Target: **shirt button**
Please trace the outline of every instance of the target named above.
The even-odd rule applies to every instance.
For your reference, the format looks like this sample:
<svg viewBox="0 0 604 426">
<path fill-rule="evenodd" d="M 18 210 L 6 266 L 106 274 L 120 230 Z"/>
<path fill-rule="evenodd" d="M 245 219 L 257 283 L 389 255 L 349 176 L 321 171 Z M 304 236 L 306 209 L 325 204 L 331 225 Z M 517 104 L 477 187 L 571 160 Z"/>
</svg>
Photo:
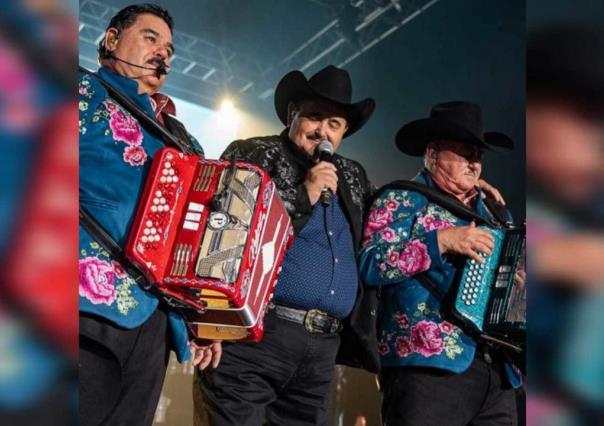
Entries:
<svg viewBox="0 0 604 426">
<path fill-rule="evenodd" d="M 334 259 L 335 263 L 338 263 L 338 258 L 336 258 Z"/>
<path fill-rule="evenodd" d="M 330 292 L 331 295 L 334 295 L 335 293 L 334 289 L 333 291 L 332 289 Z"/>
<path fill-rule="evenodd" d="M 333 232 L 331 231 L 329 231 L 328 234 L 329 236 L 333 236 Z"/>
</svg>

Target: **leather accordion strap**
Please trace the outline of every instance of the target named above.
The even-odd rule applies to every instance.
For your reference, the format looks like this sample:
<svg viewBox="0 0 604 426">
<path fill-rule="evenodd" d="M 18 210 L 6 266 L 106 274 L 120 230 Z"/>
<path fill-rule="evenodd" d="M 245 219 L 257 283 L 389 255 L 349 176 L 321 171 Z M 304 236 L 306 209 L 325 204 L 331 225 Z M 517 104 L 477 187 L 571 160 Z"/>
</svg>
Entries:
<svg viewBox="0 0 604 426">
<path fill-rule="evenodd" d="M 376 195 L 387 189 L 397 189 L 408 190 L 422 193 L 429 200 L 445 208 L 456 215 L 467 220 L 474 220 L 479 224 L 483 224 L 497 228 L 501 227 L 501 224 L 497 222 L 480 215 L 467 207 L 458 200 L 446 194 L 439 190 L 416 182 L 403 180 L 398 180 L 385 185 L 376 191 Z"/>
<path fill-rule="evenodd" d="M 150 290 L 153 286 L 149 284 L 144 276 L 137 266 L 136 266 L 126 257 L 124 252 L 120 246 L 84 208 L 80 206 L 79 209 L 79 223 L 93 238 L 97 242 L 115 259 L 116 259 L 127 272 L 139 285 L 146 290 Z"/>
</svg>

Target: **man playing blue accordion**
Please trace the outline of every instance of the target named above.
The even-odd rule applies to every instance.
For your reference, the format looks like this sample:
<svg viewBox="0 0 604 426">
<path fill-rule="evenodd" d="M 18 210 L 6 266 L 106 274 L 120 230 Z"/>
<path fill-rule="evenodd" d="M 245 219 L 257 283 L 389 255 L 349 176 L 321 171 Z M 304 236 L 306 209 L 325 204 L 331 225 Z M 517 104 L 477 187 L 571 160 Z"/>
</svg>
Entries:
<svg viewBox="0 0 604 426">
<path fill-rule="evenodd" d="M 382 372 L 380 377 L 383 394 L 382 412 L 384 425 L 504 425 L 517 424 L 514 388 L 520 386 L 521 379 L 518 369 L 511 364 L 503 351 L 476 337 L 452 317 L 447 315 L 447 299 L 455 290 L 455 281 L 469 258 L 481 265 L 494 249 L 494 237 L 472 220 L 455 213 L 419 190 L 397 188 L 387 185 L 375 198 L 365 225 L 363 248 L 360 258 L 361 277 L 367 286 L 381 286 L 381 312 L 378 321 L 378 335 Z M 430 117 L 414 121 L 402 127 L 396 137 L 397 148 L 408 155 L 423 156 L 425 168 L 412 180 L 420 188 L 426 187 L 466 209 L 489 220 L 494 217 L 477 185 L 481 174 L 483 150 L 493 146 L 511 148 L 513 143 L 507 136 L 496 132 L 483 132 L 480 106 L 467 102 L 447 102 L 433 107 Z M 434 290 L 447 296 L 436 298 Z M 425 284 L 426 276 L 434 288 Z"/>
</svg>

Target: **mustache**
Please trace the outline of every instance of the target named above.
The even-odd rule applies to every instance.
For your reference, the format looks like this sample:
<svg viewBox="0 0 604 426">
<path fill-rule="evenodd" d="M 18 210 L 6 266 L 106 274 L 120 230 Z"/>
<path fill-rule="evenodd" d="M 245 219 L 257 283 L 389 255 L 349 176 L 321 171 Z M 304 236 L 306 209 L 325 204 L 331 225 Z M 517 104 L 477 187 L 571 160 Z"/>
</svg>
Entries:
<svg viewBox="0 0 604 426">
<path fill-rule="evenodd" d="M 149 60 L 148 59 L 147 63 L 153 65 L 157 66 L 162 65 L 169 69 L 170 67 L 160 58 L 153 58 Z"/>
<path fill-rule="evenodd" d="M 306 135 L 307 139 L 312 140 L 322 141 L 323 140 L 329 140 L 329 138 L 327 136 L 319 134 L 315 132 L 312 132 Z"/>
</svg>

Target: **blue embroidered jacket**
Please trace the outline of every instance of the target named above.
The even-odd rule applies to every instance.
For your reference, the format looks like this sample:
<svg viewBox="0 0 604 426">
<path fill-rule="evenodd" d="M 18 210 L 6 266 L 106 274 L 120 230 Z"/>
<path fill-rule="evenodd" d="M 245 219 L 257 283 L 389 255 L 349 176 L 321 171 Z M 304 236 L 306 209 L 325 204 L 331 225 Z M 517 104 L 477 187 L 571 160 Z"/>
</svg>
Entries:
<svg viewBox="0 0 604 426">
<path fill-rule="evenodd" d="M 145 130 L 131 114 L 110 97 L 96 77 L 81 72 L 79 82 L 79 136 L 80 203 L 123 248 L 126 241 L 153 155 L 156 151 L 164 146 L 161 140 Z M 81 226 L 79 232 L 79 301 L 80 311 L 101 316 L 124 328 L 133 328 L 142 324 L 153 314 L 159 303 L 157 297 L 141 289 L 123 269 Z M 154 117 L 149 95 L 137 93 L 138 83 L 101 67 L 98 74 Z M 187 330 L 183 318 L 175 312 L 170 312 L 169 317 L 173 347 L 180 362 L 189 358 Z"/>
<path fill-rule="evenodd" d="M 469 225 L 467 221 L 459 218 L 440 206 L 428 201 L 426 197 L 418 192 L 386 189 L 375 199 L 365 224 L 363 249 L 360 256 L 361 279 L 368 286 L 382 286 L 381 313 L 378 322 L 378 349 L 383 367 L 400 366 L 412 366 L 435 367 L 458 373 L 467 369 L 473 360 L 476 349 L 476 342 L 458 327 L 442 318 L 440 302 L 413 276 L 423 271 L 446 292 L 452 284 L 458 267 L 449 257 L 440 255 L 436 234 L 437 229 L 455 226 Z M 510 384 L 520 386 L 520 374 L 510 365 L 506 365 Z M 425 170 L 415 177 L 413 181 L 430 186 L 435 186 Z M 486 217 L 492 217 L 478 194 L 475 211 Z"/>
</svg>

